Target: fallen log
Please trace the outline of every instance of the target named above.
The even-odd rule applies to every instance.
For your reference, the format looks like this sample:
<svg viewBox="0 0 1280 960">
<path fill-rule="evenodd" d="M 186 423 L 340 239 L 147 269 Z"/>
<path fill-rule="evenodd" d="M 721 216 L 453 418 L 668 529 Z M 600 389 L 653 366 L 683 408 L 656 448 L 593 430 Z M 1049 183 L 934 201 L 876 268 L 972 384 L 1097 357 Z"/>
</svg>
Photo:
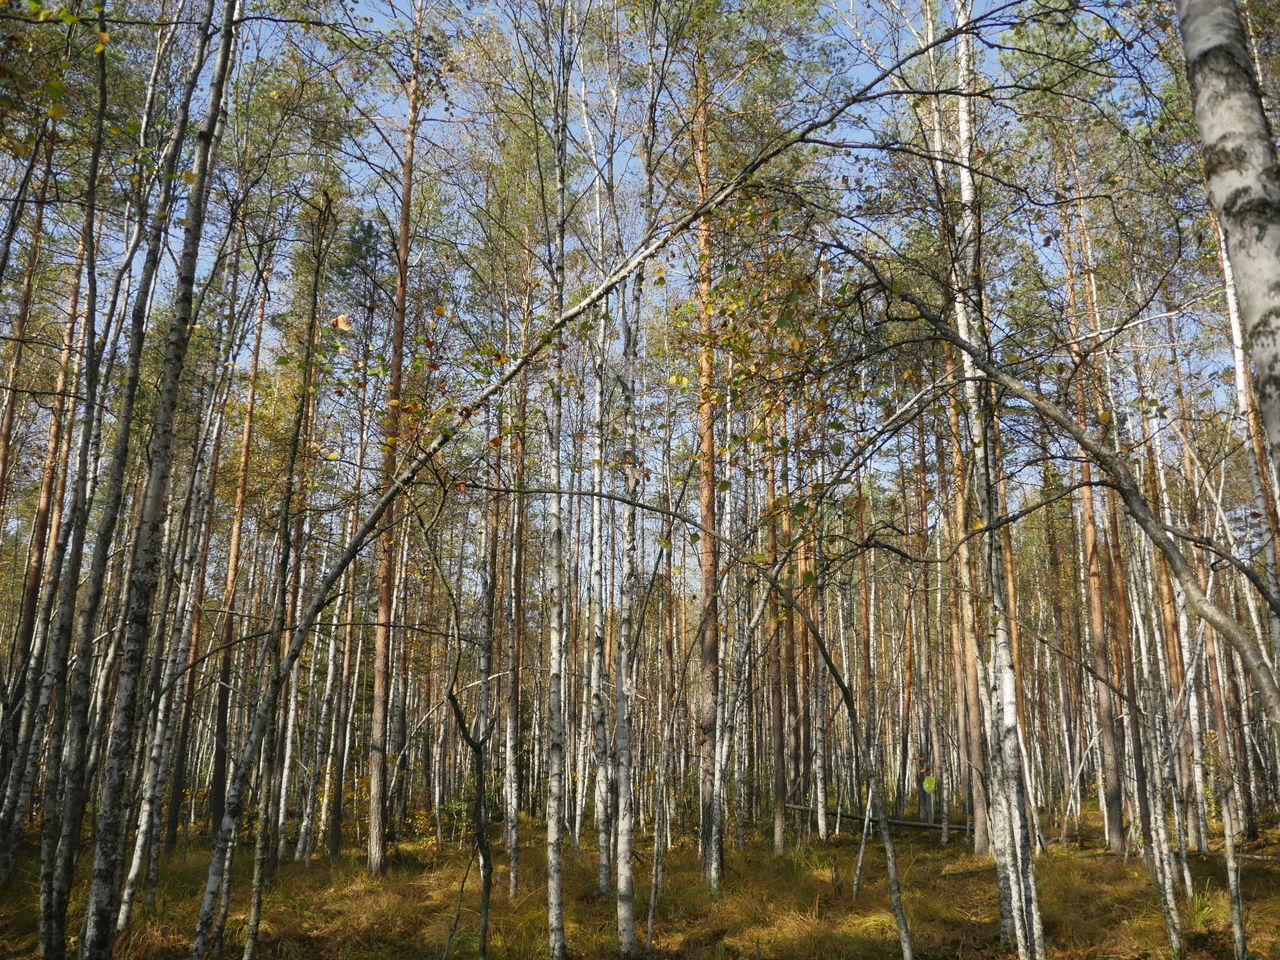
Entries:
<svg viewBox="0 0 1280 960">
<path fill-rule="evenodd" d="M 943 823 L 932 823 L 923 821 L 894 819 L 891 818 L 887 820 L 890 826 L 918 829 L 942 830 Z M 827 811 L 827 816 L 841 818 L 853 821 L 861 821 L 864 817 L 860 814 L 853 814 L 840 811 Z M 798 804 L 788 803 L 786 807 L 793 810 L 807 812 L 811 814 L 814 812 L 812 807 Z M 967 829 L 966 824 L 951 823 L 949 829 L 963 831 Z"/>
</svg>

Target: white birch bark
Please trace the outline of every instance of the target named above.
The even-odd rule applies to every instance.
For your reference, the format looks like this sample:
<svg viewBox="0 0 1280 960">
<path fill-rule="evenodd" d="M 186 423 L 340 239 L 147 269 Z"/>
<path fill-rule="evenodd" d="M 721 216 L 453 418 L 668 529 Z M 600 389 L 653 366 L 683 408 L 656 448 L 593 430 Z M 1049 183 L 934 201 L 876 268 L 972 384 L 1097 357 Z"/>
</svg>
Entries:
<svg viewBox="0 0 1280 960">
<path fill-rule="evenodd" d="M 989 690 L 983 690 L 990 738 L 988 744 L 994 813 L 992 834 L 1002 881 L 1002 930 L 1011 927 L 1020 960 L 1034 960 L 1045 955 L 1035 872 L 1016 703 L 1016 678 L 1009 627 L 1002 538 L 996 529 L 982 539 L 982 559 L 990 589 L 990 618 L 993 635 L 984 666 Z M 959 84 L 956 157 L 961 197 L 959 243 L 954 270 L 956 324 L 961 337 L 980 346 L 986 342 L 978 246 L 977 194 L 973 176 L 974 140 L 972 97 L 975 71 L 971 35 L 966 31 L 957 38 Z M 997 517 L 995 444 L 989 428 L 993 417 L 989 397 L 979 390 L 973 358 L 964 354 L 965 398 L 969 411 L 979 523 L 988 525 Z M 957 23 L 969 24 L 973 12 L 967 0 L 956 4 Z"/>
<path fill-rule="evenodd" d="M 565 583 L 564 498 L 562 492 L 562 430 L 564 382 L 561 350 L 556 348 L 555 374 L 550 385 L 552 395 L 549 434 L 552 486 L 549 513 L 551 620 L 548 665 L 547 720 L 548 724 L 546 829 L 548 921 L 548 944 L 550 960 L 564 960 L 566 953 L 563 890 L 562 859 L 566 789 L 566 741 L 564 691 L 564 674 L 568 628 Z M 565 253 L 568 176 L 568 112 L 572 57 L 567 12 L 562 6 L 557 25 L 553 103 L 553 147 L 555 151 L 554 217 L 550 250 L 555 313 L 563 314 L 565 298 Z"/>
<path fill-rule="evenodd" d="M 150 464 L 133 553 L 133 567 L 129 579 L 125 636 L 97 822 L 94 861 L 81 957 L 85 960 L 110 960 L 120 895 L 117 886 L 123 852 L 128 762 L 134 730 L 134 714 L 143 649 L 149 633 L 159 557 L 159 537 L 165 510 L 173 459 L 174 419 L 194 314 L 194 287 L 217 146 L 223 126 L 225 88 L 236 34 L 235 19 L 240 0 L 224 0 L 219 45 L 209 90 L 207 115 L 197 140 L 172 319 L 168 325 L 164 362 L 153 420 L 153 435 Z"/>
<path fill-rule="evenodd" d="M 1200 134 L 1209 197 L 1226 237 L 1229 259 L 1253 363 L 1259 406 L 1273 464 L 1280 458 L 1280 165 L 1252 65 L 1248 42 L 1235 0 L 1179 0 L 1176 5 L 1196 125 Z"/>
</svg>

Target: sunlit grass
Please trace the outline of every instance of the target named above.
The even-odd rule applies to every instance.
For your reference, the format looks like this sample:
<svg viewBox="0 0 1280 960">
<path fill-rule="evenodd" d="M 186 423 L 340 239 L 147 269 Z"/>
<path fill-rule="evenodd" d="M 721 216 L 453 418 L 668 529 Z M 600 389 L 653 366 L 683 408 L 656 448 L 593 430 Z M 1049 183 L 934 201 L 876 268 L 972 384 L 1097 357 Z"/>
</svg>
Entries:
<svg viewBox="0 0 1280 960">
<path fill-rule="evenodd" d="M 700 882 L 697 852 L 687 839 L 669 852 L 654 932 L 655 955 L 706 960 L 765 958 L 893 958 L 900 953 L 880 848 L 869 847 L 860 896 L 849 898 L 858 842 L 847 834 L 828 843 L 796 844 L 780 859 L 762 844 L 727 849 L 725 889 L 716 897 Z M 351 848 L 339 862 L 282 863 L 266 895 L 259 956 L 287 960 L 367 960 L 440 958 L 448 941 L 451 958 L 475 957 L 479 875 L 473 863 L 461 901 L 458 887 L 471 859 L 467 846 L 405 843 L 393 852 L 386 877 L 372 881 L 364 870 L 363 851 Z M 1143 864 L 1073 847 L 1055 847 L 1036 861 L 1051 955 L 1059 958 L 1162 957 L 1168 954 L 1158 900 Z M 1001 957 L 994 869 L 989 860 L 971 855 L 960 836 L 943 849 L 936 835 L 900 831 L 900 868 L 918 955 L 923 958 Z M 123 960 L 166 960 L 185 957 L 208 854 L 193 846 L 165 863 L 155 911 L 139 910 L 115 954 Z M 532 960 L 545 955 L 546 918 L 543 841 L 526 828 L 521 859 L 522 882 L 514 899 L 508 897 L 505 854 L 497 847 L 490 944 L 494 958 Z M 615 901 L 597 892 L 594 852 L 586 846 L 580 854 L 565 851 L 566 920 L 570 953 L 579 958 L 616 956 Z M 1220 862 L 1196 861 L 1196 895 L 1183 903 L 1183 919 L 1191 957 L 1230 956 L 1227 901 Z M 1259 957 L 1280 956 L 1280 867 L 1268 861 L 1249 861 L 1246 875 L 1252 948 Z M 34 957 L 37 947 L 35 866 L 27 861 L 0 902 L 0 957 Z M 245 925 L 251 848 L 244 846 L 237 857 L 235 894 L 226 932 L 227 957 L 239 952 Z M 643 943 L 653 850 L 642 844 L 635 863 L 637 928 Z"/>
</svg>

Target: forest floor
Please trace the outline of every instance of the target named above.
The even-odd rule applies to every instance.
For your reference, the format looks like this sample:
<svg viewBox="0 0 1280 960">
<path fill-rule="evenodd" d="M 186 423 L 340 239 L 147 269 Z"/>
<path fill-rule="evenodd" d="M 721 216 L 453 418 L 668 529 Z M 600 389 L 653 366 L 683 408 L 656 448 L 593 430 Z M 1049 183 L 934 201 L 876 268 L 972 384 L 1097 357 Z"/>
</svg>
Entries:
<svg viewBox="0 0 1280 960">
<path fill-rule="evenodd" d="M 857 837 L 846 832 L 826 843 L 800 844 L 779 860 L 762 844 L 727 850 L 724 893 L 714 897 L 699 883 L 697 853 L 686 840 L 670 852 L 655 925 L 652 956 L 721 960 L 765 958 L 894 958 L 900 956 L 880 847 L 869 845 L 861 893 L 851 900 L 849 888 L 857 852 Z M 368 879 L 362 855 L 354 849 L 337 863 L 283 864 L 266 896 L 259 957 L 306 960 L 409 960 L 440 957 L 473 958 L 476 948 L 478 872 L 472 867 L 459 908 L 459 886 L 471 863 L 468 847 L 400 844 L 382 881 Z M 1116 858 L 1090 845 L 1052 845 L 1037 865 L 1047 939 L 1055 959 L 1167 957 L 1161 912 L 1141 860 Z M 962 835 L 943 848 L 933 831 L 898 830 L 899 864 L 918 958 L 979 958 L 1000 956 L 994 867 L 966 851 Z M 177 960 L 186 956 L 208 855 L 195 848 L 167 863 L 154 912 L 139 909 L 115 953 L 122 960 Z M 541 881 L 545 860 L 540 845 L 522 848 L 520 891 L 514 900 L 507 897 L 505 857 L 496 846 L 490 954 L 497 960 L 545 957 L 545 889 Z M 566 923 L 570 955 L 579 958 L 616 957 L 614 900 L 596 893 L 594 852 L 584 849 L 579 855 L 566 850 Z M 1231 957 L 1231 941 L 1222 863 L 1217 858 L 1198 858 L 1193 866 L 1197 893 L 1183 909 L 1190 958 Z M 1258 958 L 1280 957 L 1280 836 L 1252 849 L 1245 875 L 1250 946 Z M 0 901 L 0 958 L 36 955 L 36 865 L 28 861 Z M 245 922 L 250 849 L 237 856 L 237 886 L 227 931 L 228 956 L 236 956 Z M 646 849 L 636 860 L 636 916 L 639 938 L 644 942 L 652 854 Z"/>
</svg>

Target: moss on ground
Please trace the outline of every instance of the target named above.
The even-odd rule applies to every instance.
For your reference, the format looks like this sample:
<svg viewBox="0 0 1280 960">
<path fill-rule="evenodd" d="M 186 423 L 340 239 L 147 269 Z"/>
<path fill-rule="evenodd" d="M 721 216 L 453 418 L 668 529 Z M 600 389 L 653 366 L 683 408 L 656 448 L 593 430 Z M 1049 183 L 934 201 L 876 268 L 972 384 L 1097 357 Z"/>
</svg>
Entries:
<svg viewBox="0 0 1280 960">
<path fill-rule="evenodd" d="M 880 850 L 869 849 L 863 886 L 856 901 L 849 896 L 857 840 L 845 834 L 825 844 L 804 844 L 779 859 L 759 843 L 727 851 L 725 890 L 714 897 L 699 883 L 697 854 L 687 839 L 669 853 L 654 932 L 653 955 L 698 960 L 893 958 L 899 956 Z M 460 902 L 459 887 L 471 859 L 467 848 L 421 842 L 399 845 L 383 880 L 368 879 L 358 849 L 340 860 L 282 864 L 266 897 L 259 956 L 287 960 L 410 960 L 441 957 L 446 944 L 458 960 L 474 956 L 478 876 L 473 866 Z M 1047 938 L 1056 959 L 1168 956 L 1161 913 L 1142 861 L 1115 858 L 1090 847 L 1054 846 L 1037 863 Z M 989 861 L 966 852 L 962 837 L 941 848 L 936 835 L 902 831 L 898 856 L 919 958 L 983 958 L 1000 956 L 994 871 Z M 194 846 L 166 863 L 154 911 L 139 909 L 115 953 L 122 960 L 176 960 L 186 955 L 207 856 Z M 494 960 L 531 960 L 545 955 L 545 902 L 541 878 L 545 860 L 540 841 L 522 849 L 522 884 L 515 899 L 507 897 L 505 857 L 497 853 L 491 943 Z M 613 900 L 596 892 L 594 852 L 566 853 L 567 936 L 572 957 L 616 957 Z M 1221 862 L 1207 857 L 1195 862 L 1196 894 L 1182 906 L 1189 956 L 1198 960 L 1232 955 Z M 1258 957 L 1280 956 L 1280 842 L 1251 851 L 1275 858 L 1249 860 L 1246 871 L 1251 946 Z M 36 864 L 27 861 L 0 901 L 0 958 L 36 955 Z M 227 930 L 227 956 L 237 955 L 244 926 L 250 850 L 244 847 L 237 858 L 236 891 Z M 636 858 L 637 925 L 643 943 L 652 858 L 647 847 Z"/>
</svg>

